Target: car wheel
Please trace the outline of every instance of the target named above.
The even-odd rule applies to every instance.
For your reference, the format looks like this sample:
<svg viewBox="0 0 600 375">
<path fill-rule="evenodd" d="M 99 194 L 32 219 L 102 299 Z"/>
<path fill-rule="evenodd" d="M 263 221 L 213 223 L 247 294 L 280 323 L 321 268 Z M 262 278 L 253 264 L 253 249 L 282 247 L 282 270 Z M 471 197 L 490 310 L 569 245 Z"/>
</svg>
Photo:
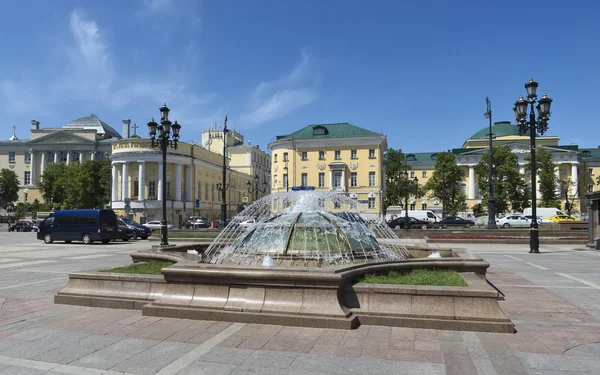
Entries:
<svg viewBox="0 0 600 375">
<path fill-rule="evenodd" d="M 422 224 L 421 229 L 424 230 L 428 229 L 428 228 L 427 224 Z"/>
<path fill-rule="evenodd" d="M 471 225 L 472 224 L 468 223 L 467 224 L 466 223 L 464 227 L 468 229 L 469 227 L 470 229 Z"/>
<path fill-rule="evenodd" d="M 92 244 L 93 242 L 93 241 L 90 235 L 86 233 L 86 234 L 83 235 L 82 238 L 83 243 L 87 245 L 88 244 Z"/>
<path fill-rule="evenodd" d="M 509 223 L 505 223 L 503 226 L 503 228 L 507 228 L 506 229 L 510 228 L 510 224 Z"/>
<path fill-rule="evenodd" d="M 101 242 L 104 244 L 107 244 L 111 241 L 109 240 L 102 240 Z"/>
<path fill-rule="evenodd" d="M 46 233 L 44 236 L 44 242 L 48 244 L 54 243 L 53 242 L 53 238 L 51 234 L 50 233 Z"/>
<path fill-rule="evenodd" d="M 148 236 L 142 236 L 140 237 L 143 241 L 144 240 L 148 239 Z"/>
<path fill-rule="evenodd" d="M 127 237 L 123 238 L 124 243 L 125 242 L 128 242 L 130 240 L 128 239 L 130 238 Z"/>
<path fill-rule="evenodd" d="M 402 229 L 400 225 L 395 225 L 394 228 L 396 230 Z"/>
</svg>

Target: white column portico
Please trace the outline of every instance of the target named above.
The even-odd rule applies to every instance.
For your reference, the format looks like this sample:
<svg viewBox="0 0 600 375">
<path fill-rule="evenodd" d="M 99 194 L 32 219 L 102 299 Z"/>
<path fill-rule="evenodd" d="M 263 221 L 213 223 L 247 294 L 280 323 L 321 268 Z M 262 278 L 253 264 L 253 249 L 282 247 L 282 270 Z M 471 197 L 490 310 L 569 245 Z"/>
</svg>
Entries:
<svg viewBox="0 0 600 375">
<path fill-rule="evenodd" d="M 95 160 L 96 152 L 97 151 L 92 151 L 90 156 L 90 160 L 94 161 Z"/>
<path fill-rule="evenodd" d="M 71 153 L 72 152 L 68 151 L 66 153 L 66 165 L 69 165 L 71 160 Z"/>
<path fill-rule="evenodd" d="M 577 189 L 578 179 L 578 171 L 577 167 L 578 163 L 572 163 L 571 166 L 571 180 L 573 185 L 575 189 Z"/>
<path fill-rule="evenodd" d="M 187 201 L 191 201 L 193 196 L 193 182 L 192 165 L 190 164 L 191 165 L 186 165 L 186 175 L 185 179 L 186 183 L 186 194 L 184 198 Z"/>
<path fill-rule="evenodd" d="M 175 200 L 177 201 L 181 201 L 182 195 L 182 180 L 181 182 L 182 174 L 182 165 L 177 163 L 176 168 L 176 175 L 175 180 L 176 178 L 175 189 Z"/>
<path fill-rule="evenodd" d="M 138 200 L 145 200 L 145 162 L 143 161 L 138 161 L 139 165 L 138 176 Z"/>
<path fill-rule="evenodd" d="M 86 152 L 84 151 L 83 151 L 79 153 L 79 163 L 82 164 L 84 163 L 85 156 Z"/>
<path fill-rule="evenodd" d="M 112 163 L 112 180 L 111 201 L 114 201 L 113 202 L 118 200 L 118 174 L 117 165 L 116 163 Z"/>
<path fill-rule="evenodd" d="M 474 167 L 473 165 L 469 165 L 469 176 L 468 195 L 468 199 L 475 199 L 475 176 Z"/>
<path fill-rule="evenodd" d="M 46 168 L 46 157 L 47 151 L 46 153 L 45 151 L 41 153 L 41 167 L 40 176 L 45 172 Z"/>
<path fill-rule="evenodd" d="M 162 187 L 164 177 L 163 176 L 163 167 L 162 169 L 163 164 L 162 162 L 158 162 L 158 172 L 157 195 L 158 201 L 162 201 L 163 200 Z"/>
<path fill-rule="evenodd" d="M 557 183 L 556 186 L 556 190 L 555 188 L 556 193 L 560 195 L 561 193 L 561 185 L 560 187 L 561 179 L 561 171 L 560 164 L 555 164 L 555 174 Z"/>
<path fill-rule="evenodd" d="M 30 153 L 31 157 L 30 162 L 30 185 L 35 186 L 37 181 L 36 170 L 36 152 L 32 150 Z"/>
<path fill-rule="evenodd" d="M 343 191 L 346 191 L 345 182 L 345 169 L 342 169 L 341 174 L 341 186 Z"/>
<path fill-rule="evenodd" d="M 128 164 L 126 161 L 124 164 L 123 162 L 122 173 L 122 199 L 124 200 L 129 197 L 129 191 L 128 170 Z"/>
<path fill-rule="evenodd" d="M 60 151 L 55 151 L 54 154 L 54 164 L 58 164 L 59 160 L 59 157 Z"/>
</svg>

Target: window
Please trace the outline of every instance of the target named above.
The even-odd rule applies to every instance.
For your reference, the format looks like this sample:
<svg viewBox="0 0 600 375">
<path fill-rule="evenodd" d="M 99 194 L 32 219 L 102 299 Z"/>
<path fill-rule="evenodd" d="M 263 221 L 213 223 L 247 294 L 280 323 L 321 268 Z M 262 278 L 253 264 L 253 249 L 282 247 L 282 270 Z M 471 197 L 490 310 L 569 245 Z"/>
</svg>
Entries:
<svg viewBox="0 0 600 375">
<path fill-rule="evenodd" d="M 588 168 L 588 174 L 590 175 L 594 175 L 594 173 L 593 168 Z"/>
<path fill-rule="evenodd" d="M 427 171 L 422 171 L 422 178 L 426 178 L 427 176 Z"/>
<path fill-rule="evenodd" d="M 374 197 L 370 197 L 369 199 L 368 197 L 368 208 L 370 209 L 374 209 L 375 207 L 375 199 Z"/>
<path fill-rule="evenodd" d="M 135 180 L 133 184 L 133 195 L 134 197 L 138 197 L 139 195 L 139 181 L 137 180 Z"/>
<path fill-rule="evenodd" d="M 277 154 L 274 154 L 274 163 L 277 163 Z"/>
<path fill-rule="evenodd" d="M 168 198 L 171 198 L 171 182 L 166 182 L 166 194 Z M 163 199 L 165 199 L 164 197 Z"/>
<path fill-rule="evenodd" d="M 60 161 L 62 162 L 66 162 L 67 160 L 67 152 L 60 152 Z"/>
<path fill-rule="evenodd" d="M 307 173 L 302 173 L 301 176 L 301 184 L 302 186 L 306 186 L 308 185 L 307 182 Z"/>
<path fill-rule="evenodd" d="M 567 175 L 567 169 L 565 168 L 561 168 L 561 175 Z"/>
<path fill-rule="evenodd" d="M 74 152 L 73 155 L 73 160 L 78 162 L 79 160 L 80 162 L 80 153 L 78 152 Z"/>
<path fill-rule="evenodd" d="M 411 171 L 410 176 L 412 178 L 416 177 L 415 176 L 415 172 L 413 171 Z"/>
<path fill-rule="evenodd" d="M 307 152 L 306 151 L 302 151 L 301 154 L 301 159 L 304 160 L 308 160 L 307 156 Z"/>
<path fill-rule="evenodd" d="M 54 163 L 55 157 L 55 152 L 48 152 L 48 162 L 50 163 Z"/>
<path fill-rule="evenodd" d="M 350 185 L 352 187 L 357 187 L 357 172 L 351 172 Z"/>
<path fill-rule="evenodd" d="M 593 193 L 593 189 L 594 185 L 593 184 L 589 184 L 591 185 L 588 185 L 588 193 Z"/>
<path fill-rule="evenodd" d="M 212 184 L 212 194 L 211 196 L 213 202 L 215 199 L 215 193 L 216 191 L 215 184 Z"/>
<path fill-rule="evenodd" d="M 318 176 L 318 187 L 324 187 L 325 185 L 325 173 L 319 173 Z"/>
<path fill-rule="evenodd" d="M 209 198 L 209 188 L 208 183 L 205 183 L 205 200 L 208 200 Z"/>
<path fill-rule="evenodd" d="M 357 159 L 357 150 L 351 150 L 351 159 Z"/>
<path fill-rule="evenodd" d="M 334 157 L 337 161 L 337 159 L 341 159 L 341 151 L 337 150 L 334 153 Z"/>
<path fill-rule="evenodd" d="M 288 176 L 289 175 L 285 174 L 283 176 L 283 188 L 287 188 L 288 186 Z"/>
<path fill-rule="evenodd" d="M 15 152 L 9 152 L 9 162 L 14 163 L 15 161 Z"/>
<path fill-rule="evenodd" d="M 31 161 L 31 153 L 29 152 L 25 152 L 25 156 L 24 157 L 25 163 L 30 163 Z"/>
<path fill-rule="evenodd" d="M 325 151 L 319 151 L 319 160 L 324 160 L 325 158 Z"/>
<path fill-rule="evenodd" d="M 410 204 L 410 206 L 409 210 L 415 210 L 416 204 L 417 203 L 413 202 Z"/>
<path fill-rule="evenodd" d="M 96 153 L 95 159 L 98 160 L 104 160 L 104 152 L 99 151 L 97 152 Z"/>
<path fill-rule="evenodd" d="M 416 161 L 416 159 L 415 155 L 410 154 L 406 156 L 406 161 Z"/>
<path fill-rule="evenodd" d="M 25 192 L 24 195 L 24 201 L 27 202 L 28 200 L 28 192 Z"/>
<path fill-rule="evenodd" d="M 283 161 L 288 161 L 288 154 L 289 153 L 285 152 L 283 154 Z"/>
<path fill-rule="evenodd" d="M 369 158 L 375 158 L 375 150 L 373 149 L 369 149 Z"/>
<path fill-rule="evenodd" d="M 313 135 L 327 135 L 328 133 L 328 129 L 322 126 L 315 126 L 313 129 Z"/>
<path fill-rule="evenodd" d="M 375 186 L 375 172 L 369 172 L 369 186 Z"/>
<path fill-rule="evenodd" d="M 342 183 L 342 172 L 340 171 L 334 171 L 333 173 L 334 187 L 341 187 Z"/>
<path fill-rule="evenodd" d="M 50 204 L 52 201 L 53 200 L 49 197 L 48 197 L 44 199 L 44 203 L 46 204 Z"/>
<path fill-rule="evenodd" d="M 425 210 L 427 209 L 427 203 L 422 203 L 422 208 L 420 209 Z"/>
<path fill-rule="evenodd" d="M 156 199 L 156 182 L 154 181 L 149 181 L 148 184 L 148 194 L 149 198 L 152 197 L 151 199 Z"/>
<path fill-rule="evenodd" d="M 25 171 L 24 174 L 24 185 L 28 185 L 31 184 L 31 172 L 29 171 Z"/>
</svg>

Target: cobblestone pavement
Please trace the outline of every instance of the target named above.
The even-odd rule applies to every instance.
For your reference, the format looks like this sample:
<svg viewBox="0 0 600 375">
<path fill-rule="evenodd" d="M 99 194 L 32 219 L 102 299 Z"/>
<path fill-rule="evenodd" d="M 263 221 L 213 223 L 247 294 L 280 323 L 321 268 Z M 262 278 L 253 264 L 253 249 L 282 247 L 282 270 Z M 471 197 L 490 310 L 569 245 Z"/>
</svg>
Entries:
<svg viewBox="0 0 600 375">
<path fill-rule="evenodd" d="M 211 374 L 428 374 L 600 374 L 600 274 L 596 271 L 600 265 L 600 252 L 580 250 L 574 245 L 542 245 L 543 254 L 528 254 L 527 245 L 455 245 L 470 250 L 492 263 L 487 277 L 507 296 L 501 306 L 516 324 L 518 334 L 500 334 L 366 326 L 350 331 L 143 317 L 139 311 L 78 307 L 53 304 L 53 295 L 65 285 L 69 272 L 112 267 L 130 263 L 129 252 L 148 247 L 148 242 L 89 246 L 60 244 L 45 245 L 28 233 L 0 233 L 0 374 Z"/>
</svg>

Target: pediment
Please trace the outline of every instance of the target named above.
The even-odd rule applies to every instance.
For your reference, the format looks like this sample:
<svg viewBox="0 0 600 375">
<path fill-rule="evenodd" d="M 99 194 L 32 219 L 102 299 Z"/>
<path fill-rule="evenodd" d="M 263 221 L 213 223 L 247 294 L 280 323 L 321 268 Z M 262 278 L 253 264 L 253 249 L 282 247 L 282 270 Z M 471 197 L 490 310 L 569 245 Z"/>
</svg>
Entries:
<svg viewBox="0 0 600 375">
<path fill-rule="evenodd" d="M 67 131 L 61 130 L 43 136 L 29 142 L 30 145 L 41 145 L 74 144 L 93 144 L 96 142 L 86 138 L 73 133 Z"/>
</svg>

